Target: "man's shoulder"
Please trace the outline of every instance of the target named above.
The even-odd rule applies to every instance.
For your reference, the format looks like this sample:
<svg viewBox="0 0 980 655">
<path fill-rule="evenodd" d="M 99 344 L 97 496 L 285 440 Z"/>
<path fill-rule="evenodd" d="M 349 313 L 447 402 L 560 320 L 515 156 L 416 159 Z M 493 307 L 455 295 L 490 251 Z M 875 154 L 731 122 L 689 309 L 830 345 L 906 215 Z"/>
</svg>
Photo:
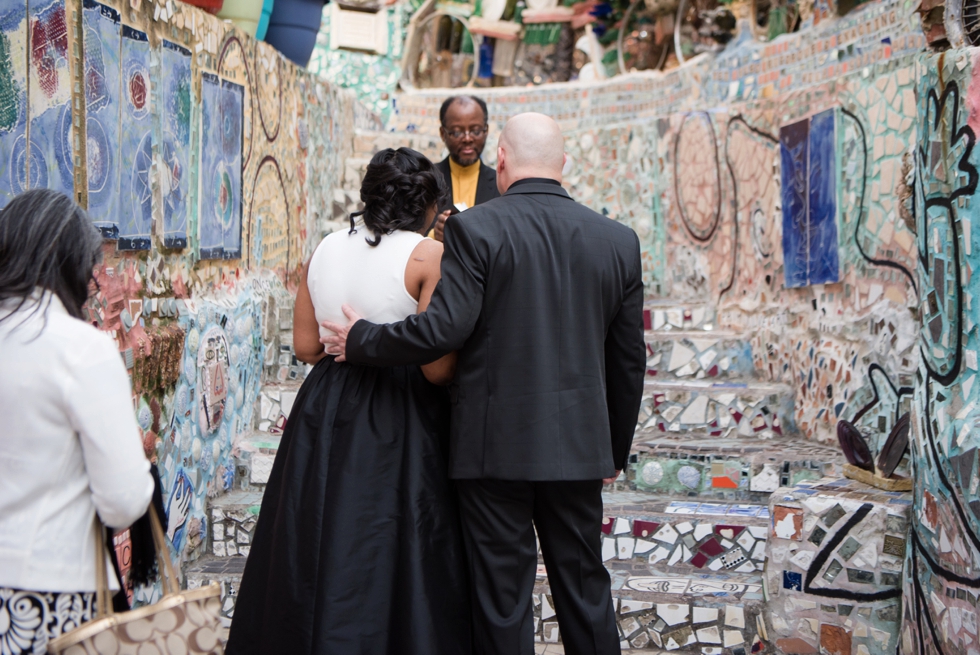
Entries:
<svg viewBox="0 0 980 655">
<path fill-rule="evenodd" d="M 599 239 L 613 246 L 616 251 L 623 257 L 630 258 L 629 252 L 634 251 L 638 246 L 638 237 L 635 231 L 628 226 L 598 212 L 576 201 L 570 200 L 567 209 L 563 208 L 559 219 L 561 223 L 587 237 Z"/>
<path fill-rule="evenodd" d="M 595 229 L 625 237 L 636 234 L 633 230 L 627 226 L 569 197 L 568 208 L 563 210 L 567 215 L 576 219 L 586 221 L 589 225 Z"/>
<path fill-rule="evenodd" d="M 525 222 L 530 214 L 534 215 L 539 213 L 528 207 L 528 195 L 513 193 L 502 195 L 451 216 L 450 219 L 466 225 L 466 231 L 474 235 L 486 230 L 496 234 L 502 222 Z M 629 227 L 597 212 L 564 194 L 546 194 L 560 204 L 557 218 L 571 229 L 573 221 L 578 227 L 629 247 L 638 240 L 635 231 Z M 546 220 L 551 211 L 538 215 Z"/>
</svg>

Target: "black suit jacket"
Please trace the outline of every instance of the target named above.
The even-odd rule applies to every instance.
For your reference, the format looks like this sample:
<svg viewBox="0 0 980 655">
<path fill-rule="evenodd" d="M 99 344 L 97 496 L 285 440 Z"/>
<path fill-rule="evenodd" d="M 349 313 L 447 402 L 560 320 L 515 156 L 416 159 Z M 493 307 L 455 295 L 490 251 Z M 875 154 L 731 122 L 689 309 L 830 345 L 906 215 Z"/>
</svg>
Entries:
<svg viewBox="0 0 980 655">
<path fill-rule="evenodd" d="M 349 332 L 346 354 L 351 363 L 382 365 L 426 364 L 456 349 L 460 355 L 451 389 L 451 477 L 464 479 L 481 478 L 536 481 L 600 479 L 626 466 L 641 401 L 645 363 L 642 272 L 638 238 L 631 229 L 576 204 L 559 185 L 534 182 L 514 185 L 504 196 L 447 219 L 440 281 L 425 312 L 387 326 L 358 321 Z"/>
<path fill-rule="evenodd" d="M 476 206 L 500 196 L 497 186 L 495 169 L 481 162 L 475 198 Z M 452 214 L 459 213 L 454 205 L 455 201 L 452 197 L 452 183 L 450 161 L 448 156 L 436 165 L 437 169 L 442 173 L 449 192 L 445 200 L 439 208 L 440 213 L 449 208 Z"/>
</svg>

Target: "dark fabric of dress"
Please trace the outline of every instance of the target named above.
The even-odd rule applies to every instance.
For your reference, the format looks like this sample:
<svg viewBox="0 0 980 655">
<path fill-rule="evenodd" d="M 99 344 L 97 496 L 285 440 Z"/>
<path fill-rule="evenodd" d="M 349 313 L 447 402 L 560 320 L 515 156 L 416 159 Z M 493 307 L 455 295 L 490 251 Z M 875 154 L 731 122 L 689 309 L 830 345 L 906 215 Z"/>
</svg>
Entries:
<svg viewBox="0 0 980 655">
<path fill-rule="evenodd" d="M 297 395 L 270 476 L 239 593 L 227 648 L 228 655 L 469 655 L 471 643 L 469 594 L 455 495 L 447 475 L 448 401 L 446 390 L 427 383 L 418 367 L 373 368 L 335 362 L 330 356 L 315 366 Z"/>
</svg>

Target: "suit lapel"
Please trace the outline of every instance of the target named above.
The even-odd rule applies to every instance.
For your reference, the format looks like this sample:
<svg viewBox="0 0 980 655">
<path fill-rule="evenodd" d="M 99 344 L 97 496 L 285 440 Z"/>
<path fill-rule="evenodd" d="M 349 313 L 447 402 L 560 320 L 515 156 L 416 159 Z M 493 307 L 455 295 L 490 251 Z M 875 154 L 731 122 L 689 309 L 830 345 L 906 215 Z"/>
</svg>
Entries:
<svg viewBox="0 0 980 655">
<path fill-rule="evenodd" d="M 481 163 L 480 172 L 478 180 L 475 202 L 478 205 L 500 196 L 496 185 L 496 173 L 494 169 L 486 165 Z"/>
<path fill-rule="evenodd" d="M 457 213 L 454 206 L 453 192 L 451 172 L 448 155 L 445 159 L 436 164 L 436 167 L 443 176 L 448 192 L 445 201 L 439 208 L 440 213 L 449 208 L 453 213 Z"/>
</svg>

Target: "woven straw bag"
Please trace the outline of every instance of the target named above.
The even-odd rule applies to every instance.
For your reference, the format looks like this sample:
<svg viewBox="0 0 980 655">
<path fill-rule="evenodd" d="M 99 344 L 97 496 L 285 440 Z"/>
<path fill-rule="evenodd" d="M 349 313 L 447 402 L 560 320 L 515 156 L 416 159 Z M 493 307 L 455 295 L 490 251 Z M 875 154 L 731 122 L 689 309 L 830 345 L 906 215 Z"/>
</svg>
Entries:
<svg viewBox="0 0 980 655">
<path fill-rule="evenodd" d="M 149 652 L 165 655 L 222 655 L 223 647 L 218 638 L 220 609 L 220 587 L 216 582 L 198 589 L 181 592 L 173 567 L 159 518 L 150 506 L 151 521 L 159 568 L 163 580 L 165 595 L 158 603 L 120 614 L 113 613 L 109 589 L 103 526 L 98 523 L 96 561 L 97 585 L 96 602 L 97 618 L 58 638 L 48 644 L 48 652 L 57 655 L 136 655 Z"/>
</svg>

